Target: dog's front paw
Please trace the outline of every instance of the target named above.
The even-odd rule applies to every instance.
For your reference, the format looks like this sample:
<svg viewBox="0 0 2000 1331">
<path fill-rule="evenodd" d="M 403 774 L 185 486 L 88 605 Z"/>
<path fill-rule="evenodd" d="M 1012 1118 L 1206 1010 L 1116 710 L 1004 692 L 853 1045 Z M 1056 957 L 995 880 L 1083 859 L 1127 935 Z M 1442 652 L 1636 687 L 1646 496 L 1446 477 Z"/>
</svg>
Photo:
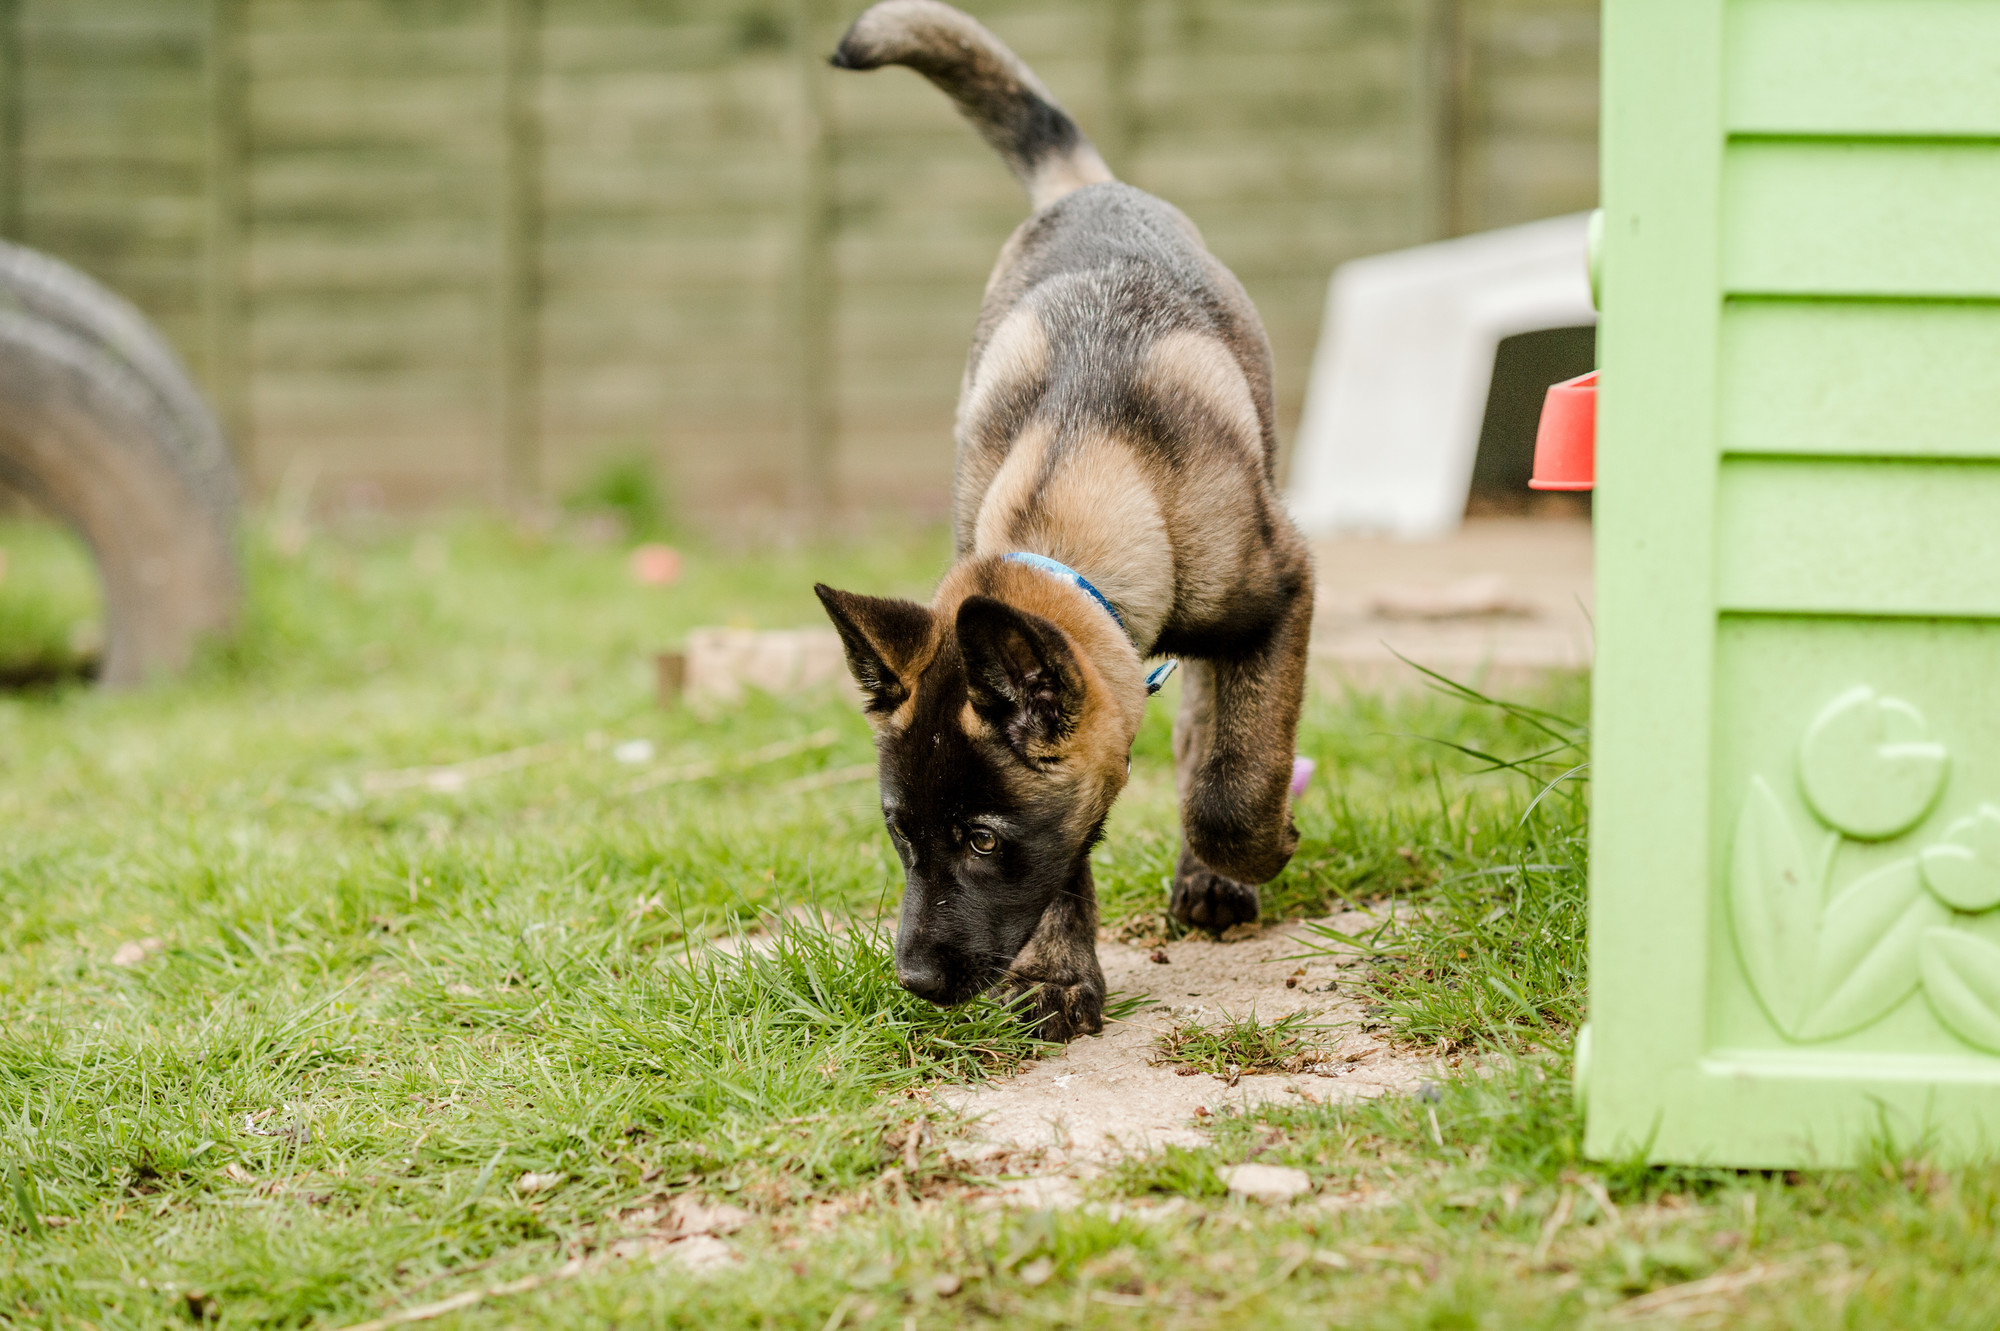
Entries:
<svg viewBox="0 0 2000 1331">
<path fill-rule="evenodd" d="M 1066 984 L 1016 975 L 998 989 L 994 995 L 1004 1003 L 1017 1003 L 1023 1020 L 1043 1039 L 1054 1042 L 1067 1042 L 1079 1036 L 1099 1034 L 1103 1028 L 1104 985 L 1101 978 L 1089 978 Z"/>
<path fill-rule="evenodd" d="M 1175 872 L 1169 909 L 1172 917 L 1182 923 L 1219 935 L 1234 925 L 1256 922 L 1261 914 L 1257 888 L 1217 874 L 1183 849 Z"/>
</svg>

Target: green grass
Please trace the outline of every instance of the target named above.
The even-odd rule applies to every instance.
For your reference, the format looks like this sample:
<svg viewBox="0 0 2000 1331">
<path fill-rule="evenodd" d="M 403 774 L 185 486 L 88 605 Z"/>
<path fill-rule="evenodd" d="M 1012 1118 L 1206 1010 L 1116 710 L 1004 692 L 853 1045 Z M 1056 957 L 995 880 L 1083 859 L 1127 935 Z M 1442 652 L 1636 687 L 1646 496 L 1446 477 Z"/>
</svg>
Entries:
<svg viewBox="0 0 2000 1331">
<path fill-rule="evenodd" d="M 1371 1022 L 1430 1051 L 1439 1073 L 1422 1097 L 1219 1116 L 1205 1146 L 1128 1160 L 1092 1184 L 1093 1205 L 1059 1213 L 989 1211 L 943 1149 L 952 1120 L 935 1089 L 1009 1068 L 1038 1050 L 991 1004 L 938 1013 L 897 991 L 872 922 L 896 900 L 897 875 L 868 782 L 806 788 L 798 780 L 868 760 L 867 728 L 841 701 L 752 701 L 716 716 L 656 706 L 648 657 L 699 623 L 817 623 L 811 581 L 921 596 L 945 559 L 939 534 L 888 535 L 866 545 L 734 558 L 694 549 L 676 587 L 641 588 L 625 573 L 623 549 L 466 518 L 412 530 L 354 527 L 280 560 L 253 539 L 246 627 L 184 681 L 122 696 L 63 686 L 0 697 L 0 1322 L 33 1326 L 344 1326 L 462 1293 L 498 1288 L 435 1325 L 897 1327 L 908 1325 L 1578 1326 L 1650 1291 L 1721 1273 L 1738 1281 L 1711 1301 L 1730 1326 L 1989 1326 L 2000 1303 L 2000 1170 L 1943 1172 L 1892 1158 L 1867 1171 L 1781 1176 L 1595 1165 L 1581 1160 L 1566 1059 L 1583 1007 L 1581 789 L 1573 778 L 1528 808 L 1582 738 L 1542 716 L 1437 694 L 1314 698 L 1301 737 L 1322 775 L 1299 807 L 1301 854 L 1265 897 L 1275 915 L 1366 901 L 1394 922 L 1368 938 Z M 1157 933 L 1175 841 L 1166 699 L 1152 708 L 1096 871 L 1112 926 Z M 690 1195 L 741 1206 L 755 1218 L 731 1239 L 746 1263 L 705 1277 L 613 1251 L 634 1212 Z M 0 586 L 0 624 L 40 624 L 43 642 L 91 612 L 87 586 L 23 582 L 23 555 Z M 1305 1169 L 1315 1196 L 1273 1212 L 1222 1196 L 1220 1168 L 1253 1159 Z M 521 750 L 525 758 L 454 793 L 383 782 L 379 774 Z M 718 775 L 632 792 L 648 773 L 699 761 Z M 1566 684 L 1544 699 L 1555 717 L 1581 711 L 1580 689 Z M 650 764 L 616 760 L 634 738 L 653 744 Z M 734 934 L 741 960 L 701 944 Z M 10 552 L 47 534 L 6 530 Z"/>
<path fill-rule="evenodd" d="M 1216 1023 L 1178 1022 L 1155 1038 L 1155 1061 L 1202 1073 L 1233 1077 L 1245 1073 L 1296 1070 L 1305 1061 L 1310 1033 L 1306 1014 L 1301 1011 L 1269 1023 L 1260 1022 L 1254 1014 L 1224 1018 Z"/>
<path fill-rule="evenodd" d="M 1115 1161 L 1106 1172 L 1099 1191 L 1114 1197 L 1144 1197 L 1157 1194 L 1194 1198 L 1221 1197 L 1227 1190 L 1217 1170 L 1217 1158 L 1214 1152 L 1169 1144 L 1156 1154 L 1136 1155 Z"/>
<path fill-rule="evenodd" d="M 102 642 L 101 597 L 88 553 L 80 541 L 61 528 L 35 521 L 0 519 L 0 682 L 16 685 L 41 685 L 76 676 L 91 664 Z"/>
</svg>

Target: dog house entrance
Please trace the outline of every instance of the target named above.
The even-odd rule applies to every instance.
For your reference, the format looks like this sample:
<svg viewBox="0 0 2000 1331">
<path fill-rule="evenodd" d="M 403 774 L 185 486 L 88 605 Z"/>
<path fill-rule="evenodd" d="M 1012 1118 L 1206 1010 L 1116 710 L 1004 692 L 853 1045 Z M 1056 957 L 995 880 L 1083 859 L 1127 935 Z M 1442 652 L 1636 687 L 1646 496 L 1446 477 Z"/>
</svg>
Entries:
<svg viewBox="0 0 2000 1331">
<path fill-rule="evenodd" d="M 1529 331 L 1504 338 L 1498 343 L 1465 510 L 1467 517 L 1506 515 L 1587 516 L 1590 511 L 1590 494 L 1541 492 L 1529 490 L 1537 426 L 1546 390 L 1551 385 L 1588 372 L 1595 367 L 1596 328 L 1591 325 Z"/>
</svg>

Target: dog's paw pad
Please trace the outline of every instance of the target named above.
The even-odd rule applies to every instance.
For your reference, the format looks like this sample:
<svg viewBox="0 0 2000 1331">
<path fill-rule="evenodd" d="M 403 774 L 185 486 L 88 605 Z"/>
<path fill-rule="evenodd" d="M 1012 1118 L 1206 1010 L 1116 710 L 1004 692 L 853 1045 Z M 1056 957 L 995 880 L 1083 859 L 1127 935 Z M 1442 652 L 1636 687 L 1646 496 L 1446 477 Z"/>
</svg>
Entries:
<svg viewBox="0 0 2000 1331">
<path fill-rule="evenodd" d="M 1240 925 L 1254 924 L 1261 914 L 1257 888 L 1223 877 L 1184 854 L 1175 876 L 1170 903 L 1170 914 L 1183 924 L 1221 935 Z"/>
<path fill-rule="evenodd" d="M 1034 1029 L 1040 1038 L 1054 1042 L 1067 1042 L 1080 1036 L 1099 1034 L 1103 1028 L 1103 992 L 1101 984 L 1088 981 L 1066 985 L 1023 978 L 1008 984 L 997 995 L 1003 1003 L 1018 1003 L 1024 1023 Z"/>
</svg>

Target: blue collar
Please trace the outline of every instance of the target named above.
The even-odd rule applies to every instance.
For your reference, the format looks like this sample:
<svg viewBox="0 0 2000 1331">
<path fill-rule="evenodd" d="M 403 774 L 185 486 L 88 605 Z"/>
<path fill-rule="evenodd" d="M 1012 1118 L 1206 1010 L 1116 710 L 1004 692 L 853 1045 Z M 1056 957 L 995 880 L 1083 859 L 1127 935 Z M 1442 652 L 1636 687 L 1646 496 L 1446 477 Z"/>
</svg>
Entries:
<svg viewBox="0 0 2000 1331">
<path fill-rule="evenodd" d="M 1097 588 L 1079 572 L 1057 560 L 1032 552 L 1016 551 L 1002 556 L 1007 561 L 1028 565 L 1051 575 L 1081 590 L 1099 605 L 1130 638 L 1130 631 L 1117 607 Z M 1146 675 L 1147 695 L 1156 694 L 1177 668 L 1178 660 L 1168 659 Z"/>
</svg>

